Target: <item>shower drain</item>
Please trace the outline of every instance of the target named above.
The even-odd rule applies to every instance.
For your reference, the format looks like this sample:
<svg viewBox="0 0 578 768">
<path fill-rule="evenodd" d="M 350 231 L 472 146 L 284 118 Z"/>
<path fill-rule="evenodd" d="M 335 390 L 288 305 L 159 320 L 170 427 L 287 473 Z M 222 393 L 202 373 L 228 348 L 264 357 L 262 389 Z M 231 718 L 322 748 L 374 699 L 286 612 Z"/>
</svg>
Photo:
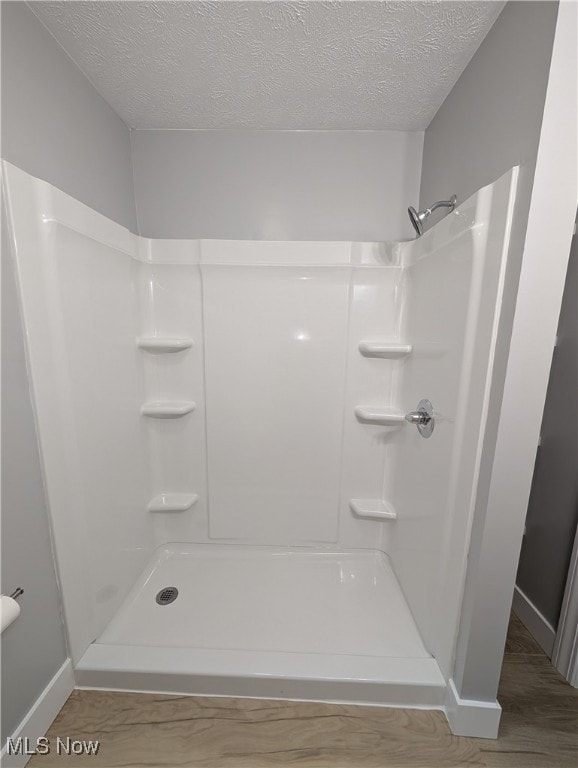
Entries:
<svg viewBox="0 0 578 768">
<path fill-rule="evenodd" d="M 172 587 L 166 587 L 162 589 L 157 593 L 156 598 L 156 602 L 160 605 L 166 605 L 171 603 L 175 601 L 178 595 L 178 588 L 170 586 Z"/>
</svg>

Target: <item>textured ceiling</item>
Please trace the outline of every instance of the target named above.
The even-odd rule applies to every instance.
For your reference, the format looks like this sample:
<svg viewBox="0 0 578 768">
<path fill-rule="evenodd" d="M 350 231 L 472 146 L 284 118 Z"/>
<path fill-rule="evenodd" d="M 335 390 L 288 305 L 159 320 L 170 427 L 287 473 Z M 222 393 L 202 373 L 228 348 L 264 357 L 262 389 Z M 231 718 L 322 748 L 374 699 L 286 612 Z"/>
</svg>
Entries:
<svg viewBox="0 0 578 768">
<path fill-rule="evenodd" d="M 30 7 L 128 125 L 135 128 L 160 128 L 357 129 L 424 130 L 502 9 L 504 2 L 417 0 L 398 2 L 351 0 L 324 2 L 317 0 L 249 0 L 191 0 L 187 2 L 79 2 L 68 0 L 61 2 L 30 2 Z"/>
</svg>

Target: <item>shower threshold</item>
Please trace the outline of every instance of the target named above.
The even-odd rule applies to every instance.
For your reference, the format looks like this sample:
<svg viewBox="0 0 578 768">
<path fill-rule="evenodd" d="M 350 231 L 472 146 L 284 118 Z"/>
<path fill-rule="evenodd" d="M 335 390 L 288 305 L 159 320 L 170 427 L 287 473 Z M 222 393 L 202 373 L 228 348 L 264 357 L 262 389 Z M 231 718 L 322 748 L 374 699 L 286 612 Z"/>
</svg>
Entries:
<svg viewBox="0 0 578 768">
<path fill-rule="evenodd" d="M 81 687 L 191 694 L 357 702 L 397 706 L 442 707 L 446 684 L 437 664 L 425 648 L 386 554 L 365 550 L 341 551 L 320 549 L 255 546 L 170 544 L 159 549 L 99 639 L 88 648 L 75 670 L 76 683 Z M 164 600 L 163 589 L 177 589 L 168 603 Z"/>
</svg>

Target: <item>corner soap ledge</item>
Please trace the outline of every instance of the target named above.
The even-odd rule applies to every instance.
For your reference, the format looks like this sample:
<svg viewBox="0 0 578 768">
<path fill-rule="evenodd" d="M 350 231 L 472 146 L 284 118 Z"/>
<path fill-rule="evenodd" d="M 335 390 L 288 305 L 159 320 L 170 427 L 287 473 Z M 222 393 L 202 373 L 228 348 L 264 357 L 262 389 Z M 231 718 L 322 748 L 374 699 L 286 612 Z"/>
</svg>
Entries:
<svg viewBox="0 0 578 768">
<path fill-rule="evenodd" d="M 379 499 L 351 499 L 349 503 L 351 511 L 358 517 L 362 518 L 384 520 L 393 520 L 397 519 L 397 514 L 394 508 L 389 502 Z"/>
<path fill-rule="evenodd" d="M 359 351 L 364 357 L 394 359 L 399 359 L 411 354 L 412 350 L 412 345 L 395 342 L 377 341 L 360 341 L 358 347 Z"/>
<path fill-rule="evenodd" d="M 192 412 L 196 407 L 196 403 L 192 401 L 152 401 L 144 404 L 141 409 L 142 415 L 154 418 L 164 419 L 171 418 L 178 418 Z"/>
<path fill-rule="evenodd" d="M 192 493 L 161 493 L 150 501 L 148 505 L 148 511 L 156 513 L 161 512 L 181 512 L 189 509 L 199 500 L 199 495 Z"/>
<path fill-rule="evenodd" d="M 173 353 L 189 349 L 193 344 L 192 338 L 188 337 L 171 337 L 149 336 L 141 336 L 136 339 L 137 347 L 146 351 L 153 353 Z"/>
<path fill-rule="evenodd" d="M 355 415 L 360 422 L 385 426 L 400 426 L 404 424 L 405 418 L 404 414 L 389 408 L 374 406 L 356 406 L 354 410 Z"/>
</svg>

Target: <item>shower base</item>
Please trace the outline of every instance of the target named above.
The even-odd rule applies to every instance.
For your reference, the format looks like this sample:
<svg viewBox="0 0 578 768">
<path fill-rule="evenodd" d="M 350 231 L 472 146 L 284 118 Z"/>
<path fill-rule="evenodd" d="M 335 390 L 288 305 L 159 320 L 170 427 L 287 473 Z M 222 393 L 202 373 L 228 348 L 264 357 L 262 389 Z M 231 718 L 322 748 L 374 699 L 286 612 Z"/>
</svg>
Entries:
<svg viewBox="0 0 578 768">
<path fill-rule="evenodd" d="M 409 706 L 442 707 L 445 683 L 436 662 L 424 646 L 386 554 L 373 551 L 336 551 L 256 546 L 170 544 L 159 549 L 101 636 L 89 647 L 76 668 L 76 683 L 83 687 L 197 694 L 360 702 Z M 178 597 L 168 604 L 159 604 L 155 598 L 166 587 L 177 587 Z"/>
</svg>

